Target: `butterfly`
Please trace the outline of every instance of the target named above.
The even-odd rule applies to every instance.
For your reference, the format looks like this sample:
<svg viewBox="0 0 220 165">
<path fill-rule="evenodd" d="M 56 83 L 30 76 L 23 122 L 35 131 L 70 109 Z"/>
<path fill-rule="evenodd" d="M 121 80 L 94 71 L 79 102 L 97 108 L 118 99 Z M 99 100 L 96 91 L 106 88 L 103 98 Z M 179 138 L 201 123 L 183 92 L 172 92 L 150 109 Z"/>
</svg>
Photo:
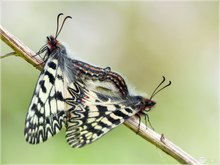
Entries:
<svg viewBox="0 0 220 165">
<path fill-rule="evenodd" d="M 165 76 L 164 78 L 154 91 L 150 98 L 146 98 L 138 95 L 133 95 L 127 94 L 126 100 L 117 93 L 104 93 L 97 90 L 93 87 L 88 86 L 85 82 L 80 81 L 80 80 L 75 83 L 73 88 L 71 87 L 67 87 L 71 97 L 66 98 L 66 103 L 71 106 L 68 112 L 66 126 L 66 137 L 67 141 L 71 147 L 75 147 L 77 148 L 82 147 L 95 141 L 116 127 L 123 123 L 132 116 L 136 114 L 139 118 L 142 115 L 147 116 L 147 112 L 157 103 L 151 99 L 157 94 L 157 93 L 171 84 L 171 82 L 164 86 L 159 89 L 165 80 Z"/>
<path fill-rule="evenodd" d="M 120 94 L 121 96 L 126 97 L 127 93 L 128 93 L 127 86 L 123 78 L 119 74 L 112 72 L 110 67 L 102 68 L 93 66 L 81 61 L 76 60 L 69 57 L 67 52 L 65 46 L 60 43 L 57 38 L 61 31 L 65 22 L 70 16 L 65 17 L 61 26 L 59 30 L 59 19 L 64 13 L 60 13 L 57 17 L 57 27 L 55 37 L 51 36 L 47 37 L 47 44 L 40 49 L 37 54 L 38 55 L 46 51 L 46 53 L 43 59 L 45 62 L 44 67 L 40 75 L 36 84 L 35 90 L 26 116 L 24 133 L 26 138 L 26 141 L 32 144 L 39 143 L 45 141 L 49 138 L 57 133 L 65 126 L 66 122 L 66 115 L 67 105 L 64 98 L 68 97 L 68 87 L 74 86 L 74 84 L 79 76 L 81 80 L 86 81 L 92 79 L 102 91 L 112 91 Z M 99 83 L 103 81 L 107 83 Z"/>
<path fill-rule="evenodd" d="M 65 46 L 60 43 L 57 38 L 67 18 L 72 18 L 69 16 L 65 17 L 59 30 L 59 19 L 62 13 L 57 16 L 57 28 L 55 37 L 51 36 L 47 37 L 47 44 L 43 46 L 37 54 L 47 51 L 44 57 L 45 65 L 38 79 L 32 99 L 27 113 L 24 132 L 27 143 L 36 144 L 45 141 L 59 132 L 62 128 L 66 128 L 66 138 L 70 146 L 78 148 L 95 141 L 117 126 L 121 124 L 133 115 L 144 115 L 157 103 L 151 99 L 158 92 L 171 84 L 171 82 L 159 89 L 159 88 L 165 80 L 165 77 L 155 90 L 149 99 L 144 97 L 131 95 L 124 80 L 119 74 L 112 72 L 110 67 L 102 68 L 93 66 L 89 64 L 70 58 L 66 50 Z"/>
</svg>

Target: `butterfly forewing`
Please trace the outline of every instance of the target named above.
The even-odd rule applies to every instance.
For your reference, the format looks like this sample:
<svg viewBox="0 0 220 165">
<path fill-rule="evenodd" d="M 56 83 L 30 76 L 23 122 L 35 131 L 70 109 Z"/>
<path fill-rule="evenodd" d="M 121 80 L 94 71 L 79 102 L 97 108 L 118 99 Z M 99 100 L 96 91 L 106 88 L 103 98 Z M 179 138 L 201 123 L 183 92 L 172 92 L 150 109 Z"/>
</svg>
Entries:
<svg viewBox="0 0 220 165">
<path fill-rule="evenodd" d="M 66 135 L 67 142 L 73 147 L 81 147 L 92 142 L 96 140 L 117 126 L 122 123 L 137 112 L 137 108 L 140 103 L 140 99 L 134 98 L 129 100 L 124 100 L 120 97 L 115 97 L 117 96 L 112 97 L 108 95 L 104 95 L 95 91 L 87 90 L 82 84 L 76 83 L 79 90 L 82 91 L 83 95 L 80 100 L 77 101 L 72 98 L 79 98 L 79 95 L 75 92 L 76 90 L 69 88 L 72 97 L 67 99 L 66 100 L 69 105 L 75 105 L 76 107 L 68 111 L 66 127 L 67 128 Z"/>
<path fill-rule="evenodd" d="M 59 65 L 58 60 L 56 54 L 48 59 L 43 70 L 40 75 L 36 86 L 28 112 L 26 118 L 25 125 L 25 129 L 24 131 L 26 139 L 29 143 L 34 144 L 45 141 L 50 137 L 56 134 L 61 129 L 64 124 L 64 121 L 66 117 L 65 111 L 65 105 L 63 97 L 64 95 L 64 84 L 63 73 Z"/>
</svg>

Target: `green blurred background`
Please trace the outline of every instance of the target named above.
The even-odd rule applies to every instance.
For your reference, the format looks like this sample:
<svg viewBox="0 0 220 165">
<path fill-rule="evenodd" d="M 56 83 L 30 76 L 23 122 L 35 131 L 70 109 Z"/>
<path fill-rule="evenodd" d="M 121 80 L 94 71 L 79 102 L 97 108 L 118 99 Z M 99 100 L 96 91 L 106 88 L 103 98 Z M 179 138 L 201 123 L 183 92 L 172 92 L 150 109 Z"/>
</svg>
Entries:
<svg viewBox="0 0 220 165">
<path fill-rule="evenodd" d="M 124 76 L 129 84 L 131 90 L 139 91 L 144 95 L 150 95 L 161 80 L 163 75 L 172 82 L 172 86 L 161 92 L 154 98 L 158 104 L 149 114 L 152 125 L 158 133 L 162 133 L 169 139 L 193 156 L 203 162 L 219 164 L 219 130 L 218 97 L 219 87 L 218 80 L 219 76 L 218 37 L 218 2 L 149 2 L 76 2 L 72 1 L 56 2 L 43 2 L 1 1 L 1 24 L 9 31 L 16 36 L 29 47 L 36 52 L 45 44 L 46 36 L 55 33 L 56 25 L 56 15 L 62 11 L 65 15 L 71 15 L 73 19 L 67 21 L 59 37 L 59 41 L 64 41 L 74 53 L 76 58 L 101 67 L 111 66 L 113 70 Z M 177 162 L 151 144 L 142 139 L 123 125 L 117 128 L 96 142 L 81 149 L 71 149 L 65 141 L 65 130 L 53 138 L 44 143 L 37 145 L 31 145 L 25 142 L 23 134 L 25 117 L 39 73 L 35 68 L 19 57 L 9 57 L 1 60 L 1 163 L 8 163 L 84 163 L 89 164 L 106 163 L 110 164 L 119 163 L 142 164 L 165 163 L 175 163 Z M 1 55 L 13 51 L 1 41 Z"/>
</svg>

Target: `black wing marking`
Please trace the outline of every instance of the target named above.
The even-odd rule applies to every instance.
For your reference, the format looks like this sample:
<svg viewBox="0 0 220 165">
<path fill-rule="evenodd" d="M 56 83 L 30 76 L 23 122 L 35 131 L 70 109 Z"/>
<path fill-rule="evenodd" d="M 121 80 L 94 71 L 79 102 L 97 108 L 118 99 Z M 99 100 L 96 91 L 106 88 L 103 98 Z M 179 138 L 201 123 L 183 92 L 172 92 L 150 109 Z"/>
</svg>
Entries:
<svg viewBox="0 0 220 165">
<path fill-rule="evenodd" d="M 36 144 L 45 141 L 50 137 L 54 135 L 59 132 L 63 125 L 66 118 L 65 110 L 64 93 L 64 84 L 63 73 L 58 63 L 58 59 L 53 56 L 48 59 L 43 70 L 40 75 L 32 98 L 26 118 L 25 124 L 25 128 L 24 132 L 26 139 L 26 141 L 32 144 Z"/>
<path fill-rule="evenodd" d="M 88 90 L 80 83 L 75 83 L 78 90 L 73 90 L 72 88 L 68 88 L 70 94 L 71 94 L 72 98 L 66 99 L 67 104 L 73 106 L 73 109 L 69 109 L 67 117 L 66 129 L 67 127 L 66 136 L 67 142 L 73 147 L 81 147 L 94 141 L 98 139 L 105 134 L 126 120 L 131 116 L 138 112 L 139 108 L 138 108 L 141 103 L 140 98 L 135 97 L 135 96 L 130 99 L 123 100 L 121 97 L 113 97 L 106 95 L 101 94 L 94 91 Z M 79 100 L 79 92 L 82 97 Z"/>
</svg>

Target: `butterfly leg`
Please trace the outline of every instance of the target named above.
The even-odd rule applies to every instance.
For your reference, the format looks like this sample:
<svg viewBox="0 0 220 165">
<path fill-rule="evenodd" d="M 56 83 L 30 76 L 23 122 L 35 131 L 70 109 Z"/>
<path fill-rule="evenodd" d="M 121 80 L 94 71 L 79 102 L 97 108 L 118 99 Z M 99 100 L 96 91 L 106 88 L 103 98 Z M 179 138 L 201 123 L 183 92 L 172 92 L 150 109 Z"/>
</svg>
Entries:
<svg viewBox="0 0 220 165">
<path fill-rule="evenodd" d="M 148 122 L 150 126 L 154 131 L 154 129 L 151 124 L 149 117 L 150 116 L 146 113 L 148 112 L 142 111 L 141 111 L 137 113 L 139 114 L 137 115 L 142 116 L 143 114 L 145 123 L 146 127 L 147 130 L 147 127 Z"/>
<path fill-rule="evenodd" d="M 37 52 L 36 55 L 32 56 L 32 58 L 36 56 L 39 56 L 42 60 L 44 62 L 39 63 L 35 65 L 33 66 L 36 67 L 40 65 L 45 64 L 49 57 L 50 56 L 45 55 L 42 59 L 41 57 Z"/>
<path fill-rule="evenodd" d="M 147 130 L 147 123 L 149 123 L 150 127 L 154 130 L 153 126 L 152 126 L 150 121 L 149 116 L 146 112 L 142 112 L 144 116 L 146 128 Z"/>
<path fill-rule="evenodd" d="M 138 117 L 139 120 L 138 125 L 138 129 L 136 133 L 137 135 L 139 133 L 140 129 L 141 117 L 141 115 L 137 113 L 138 114 L 134 114 Z"/>
</svg>

